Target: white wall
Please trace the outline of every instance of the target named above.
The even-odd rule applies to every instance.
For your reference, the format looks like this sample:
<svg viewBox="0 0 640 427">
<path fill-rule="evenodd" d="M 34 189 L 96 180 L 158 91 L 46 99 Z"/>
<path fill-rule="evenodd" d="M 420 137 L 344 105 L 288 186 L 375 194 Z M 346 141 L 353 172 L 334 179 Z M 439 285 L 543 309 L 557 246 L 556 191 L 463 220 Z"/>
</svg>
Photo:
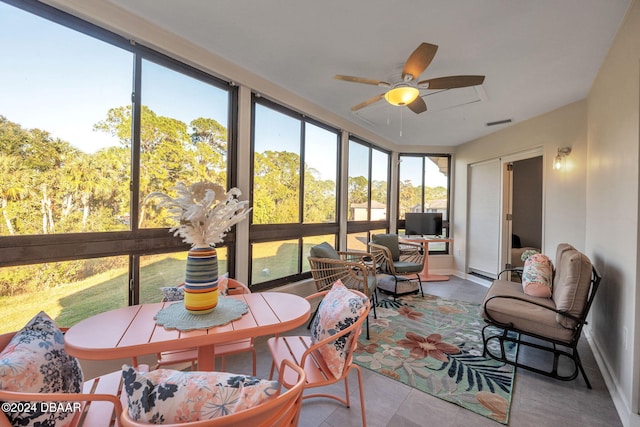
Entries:
<svg viewBox="0 0 640 427">
<path fill-rule="evenodd" d="M 457 249 L 465 246 L 467 217 L 467 165 L 479 161 L 507 156 L 538 146 L 544 148 L 543 251 L 553 254 L 557 243 L 568 242 L 582 250 L 590 257 L 603 279 L 592 309 L 586 332 L 624 425 L 640 427 L 639 405 L 640 395 L 640 328 L 635 327 L 640 321 L 640 293 L 636 291 L 640 268 L 638 241 L 639 226 L 640 152 L 640 0 L 635 0 L 592 87 L 588 98 L 460 146 L 455 155 L 454 237 Z M 573 152 L 567 159 L 567 169 L 561 172 L 552 170 L 552 163 L 557 147 L 571 146 Z M 456 269 L 465 271 L 465 253 L 455 252 Z"/>
<path fill-rule="evenodd" d="M 638 413 L 640 361 L 638 319 L 638 218 L 640 83 L 640 2 L 635 0 L 600 70 L 588 98 L 588 142 L 587 229 L 586 240 L 587 252 L 603 277 L 603 282 L 592 311 L 591 329 L 594 342 L 612 377 L 614 400 L 625 424 L 640 426 Z"/>
<path fill-rule="evenodd" d="M 454 250 L 455 268 L 460 272 L 466 272 L 466 255 L 464 251 L 467 244 L 467 209 L 467 165 L 485 160 L 517 156 L 517 154 L 542 148 L 543 153 L 543 178 L 544 182 L 543 205 L 543 252 L 554 255 L 558 243 L 567 242 L 582 250 L 585 246 L 586 198 L 586 101 L 579 101 L 535 118 L 516 124 L 490 135 L 459 146 L 455 156 L 455 164 L 453 208 L 455 252 Z M 572 153 L 567 159 L 565 170 L 556 171 L 551 168 L 558 147 L 572 147 Z"/>
</svg>

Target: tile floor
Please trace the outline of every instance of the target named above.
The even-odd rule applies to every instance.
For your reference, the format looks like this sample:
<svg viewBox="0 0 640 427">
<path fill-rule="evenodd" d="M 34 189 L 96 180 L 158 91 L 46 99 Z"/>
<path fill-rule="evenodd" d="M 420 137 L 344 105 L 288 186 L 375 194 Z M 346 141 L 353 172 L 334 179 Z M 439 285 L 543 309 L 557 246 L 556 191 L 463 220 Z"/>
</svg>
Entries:
<svg viewBox="0 0 640 427">
<path fill-rule="evenodd" d="M 580 375 L 576 380 L 569 382 L 555 380 L 520 369 L 516 371 L 509 426 L 514 427 L 545 426 L 582 427 L 601 426 L 616 427 L 622 425 L 608 391 L 588 345 L 583 338 L 580 348 L 581 357 L 593 388 L 589 391 Z M 373 427 L 382 426 L 405 427 L 436 425 L 440 427 L 478 427 L 489 426 L 498 427 L 502 425 L 485 417 L 476 414 L 370 371 L 362 368 L 364 385 L 367 425 Z M 300 427 L 341 427 L 361 425 L 360 408 L 356 375 L 353 371 L 350 375 L 351 409 L 329 399 L 312 399 L 304 401 L 301 416 Z M 434 282 L 423 285 L 425 292 L 442 297 L 480 303 L 487 291 L 484 286 L 465 280 L 453 277 L 447 282 Z M 270 356 L 266 347 L 266 338 L 259 338 L 256 342 L 258 353 L 257 373 L 259 377 L 268 377 L 270 368 Z M 248 353 L 227 358 L 227 370 L 231 372 L 251 373 L 251 361 Z M 522 350 L 520 356 L 532 361 L 540 356 Z M 331 387 L 338 393 L 344 393 L 344 387 L 340 383 Z M 83 365 L 87 378 L 95 367 Z M 306 327 L 302 327 L 291 334 L 308 334 Z M 106 369 L 102 363 L 99 370 Z"/>
</svg>

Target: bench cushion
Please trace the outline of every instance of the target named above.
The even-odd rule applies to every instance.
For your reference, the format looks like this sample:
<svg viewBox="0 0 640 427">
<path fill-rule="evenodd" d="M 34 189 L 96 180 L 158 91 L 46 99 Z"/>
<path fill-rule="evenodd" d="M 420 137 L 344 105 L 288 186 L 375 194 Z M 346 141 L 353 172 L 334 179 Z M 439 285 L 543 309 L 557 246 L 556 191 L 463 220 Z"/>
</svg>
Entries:
<svg viewBox="0 0 640 427">
<path fill-rule="evenodd" d="M 504 280 L 495 280 L 486 295 L 483 305 L 493 320 L 505 324 L 511 324 L 516 328 L 523 331 L 555 339 L 566 342 L 570 342 L 573 336 L 573 330 L 567 329 L 558 323 L 555 312 L 544 308 L 533 305 L 527 302 L 534 302 L 553 309 L 555 305 L 553 299 L 537 297 L 525 294 L 520 284 Z M 521 300 L 500 298 L 490 299 L 496 296 L 501 296 L 509 298 L 515 297 Z M 482 309 L 482 316 L 488 320 L 487 314 Z"/>
<path fill-rule="evenodd" d="M 591 263 L 588 257 L 570 246 L 568 247 L 558 248 L 558 261 L 556 265 L 556 274 L 554 278 L 553 293 L 552 298 L 558 310 L 567 312 L 573 316 L 580 317 L 588 297 L 591 281 L 592 268 Z M 556 320 L 566 328 L 573 328 L 576 322 L 558 313 Z"/>
</svg>

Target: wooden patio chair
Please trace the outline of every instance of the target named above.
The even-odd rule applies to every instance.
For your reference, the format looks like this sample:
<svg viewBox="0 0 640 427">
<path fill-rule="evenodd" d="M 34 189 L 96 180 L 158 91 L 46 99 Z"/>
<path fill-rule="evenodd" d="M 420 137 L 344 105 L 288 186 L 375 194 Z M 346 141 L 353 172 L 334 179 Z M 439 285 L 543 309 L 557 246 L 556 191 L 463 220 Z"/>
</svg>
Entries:
<svg viewBox="0 0 640 427">
<path fill-rule="evenodd" d="M 279 370 L 280 374 L 278 380 L 281 385 L 280 394 L 266 402 L 245 410 L 215 418 L 178 424 L 172 423 L 162 424 L 168 427 L 179 427 L 183 426 L 194 427 L 206 426 L 210 427 L 243 426 L 270 427 L 293 427 L 298 426 L 305 380 L 305 374 L 304 370 L 290 361 L 285 359 L 280 366 Z M 125 427 L 140 427 L 152 425 L 132 420 L 126 406 L 120 418 L 120 426 Z M 283 393 L 282 388 L 286 389 Z"/>
<path fill-rule="evenodd" d="M 296 364 L 304 369 L 306 374 L 305 389 L 327 386 L 343 380 L 345 387 L 345 397 L 326 393 L 316 393 L 304 395 L 304 399 L 319 397 L 331 398 L 340 402 L 349 408 L 350 404 L 348 377 L 353 368 L 357 373 L 360 397 L 362 425 L 366 426 L 365 402 L 363 391 L 362 374 L 359 366 L 353 363 L 353 356 L 364 321 L 368 316 L 370 308 L 370 299 L 363 293 L 353 290 L 348 291 L 363 302 L 363 310 L 355 322 L 348 324 L 351 320 L 341 323 L 350 325 L 344 329 L 340 330 L 329 336 L 314 343 L 311 336 L 278 336 L 270 338 L 267 343 L 273 359 L 270 377 L 273 377 L 274 370 L 285 360 L 291 360 Z M 338 375 L 328 362 L 325 356 L 327 347 L 336 348 L 336 342 L 340 342 L 339 347 L 344 349 L 344 365 Z M 330 291 L 325 291 L 308 296 L 308 300 L 326 296 Z M 315 322 L 323 322 L 322 318 L 325 313 L 322 303 Z M 353 299 L 347 303 L 353 304 Z M 329 328 L 335 331 L 339 328 Z"/>
<path fill-rule="evenodd" d="M 252 352 L 252 375 L 256 376 L 256 360 L 257 356 L 253 338 L 248 338 L 215 346 L 215 357 L 221 357 L 221 370 L 226 372 L 226 361 L 225 356 L 246 352 Z M 157 362 L 153 369 L 162 367 L 184 363 L 191 363 L 191 370 L 196 370 L 197 354 L 197 349 L 193 348 L 162 352 L 157 354 Z M 229 278 L 227 288 L 228 295 L 237 295 L 249 293 L 251 292 L 247 286 L 235 279 Z"/>
</svg>

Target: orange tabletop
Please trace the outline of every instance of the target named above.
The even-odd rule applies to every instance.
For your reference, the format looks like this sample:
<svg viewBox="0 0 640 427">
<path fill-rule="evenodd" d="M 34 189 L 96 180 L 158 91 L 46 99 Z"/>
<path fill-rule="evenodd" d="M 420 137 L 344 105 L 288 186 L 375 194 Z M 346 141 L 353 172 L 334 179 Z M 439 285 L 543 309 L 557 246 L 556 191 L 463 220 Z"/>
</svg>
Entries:
<svg viewBox="0 0 640 427">
<path fill-rule="evenodd" d="M 65 334 L 65 348 L 67 353 L 81 359 L 100 360 L 126 358 L 172 350 L 198 347 L 198 365 L 200 370 L 214 370 L 214 348 L 216 344 L 242 339 L 279 333 L 296 328 L 307 321 L 310 311 L 310 304 L 306 299 L 293 294 L 274 292 L 257 292 L 249 294 L 237 295 L 226 297 L 243 300 L 248 305 L 248 312 L 240 318 L 225 325 L 207 329 L 187 331 L 169 330 L 156 324 L 154 317 L 160 309 L 171 302 L 131 306 L 105 312 L 83 320 L 70 328 Z"/>
<path fill-rule="evenodd" d="M 428 262 L 429 256 L 429 243 L 446 242 L 450 243 L 454 241 L 449 238 L 444 238 L 421 236 L 400 236 L 400 243 L 404 242 L 421 243 L 424 251 L 424 258 L 422 271 L 420 273 L 420 280 L 424 282 L 435 281 L 445 281 L 449 280 L 449 277 L 445 275 L 440 275 L 430 274 Z"/>
</svg>

